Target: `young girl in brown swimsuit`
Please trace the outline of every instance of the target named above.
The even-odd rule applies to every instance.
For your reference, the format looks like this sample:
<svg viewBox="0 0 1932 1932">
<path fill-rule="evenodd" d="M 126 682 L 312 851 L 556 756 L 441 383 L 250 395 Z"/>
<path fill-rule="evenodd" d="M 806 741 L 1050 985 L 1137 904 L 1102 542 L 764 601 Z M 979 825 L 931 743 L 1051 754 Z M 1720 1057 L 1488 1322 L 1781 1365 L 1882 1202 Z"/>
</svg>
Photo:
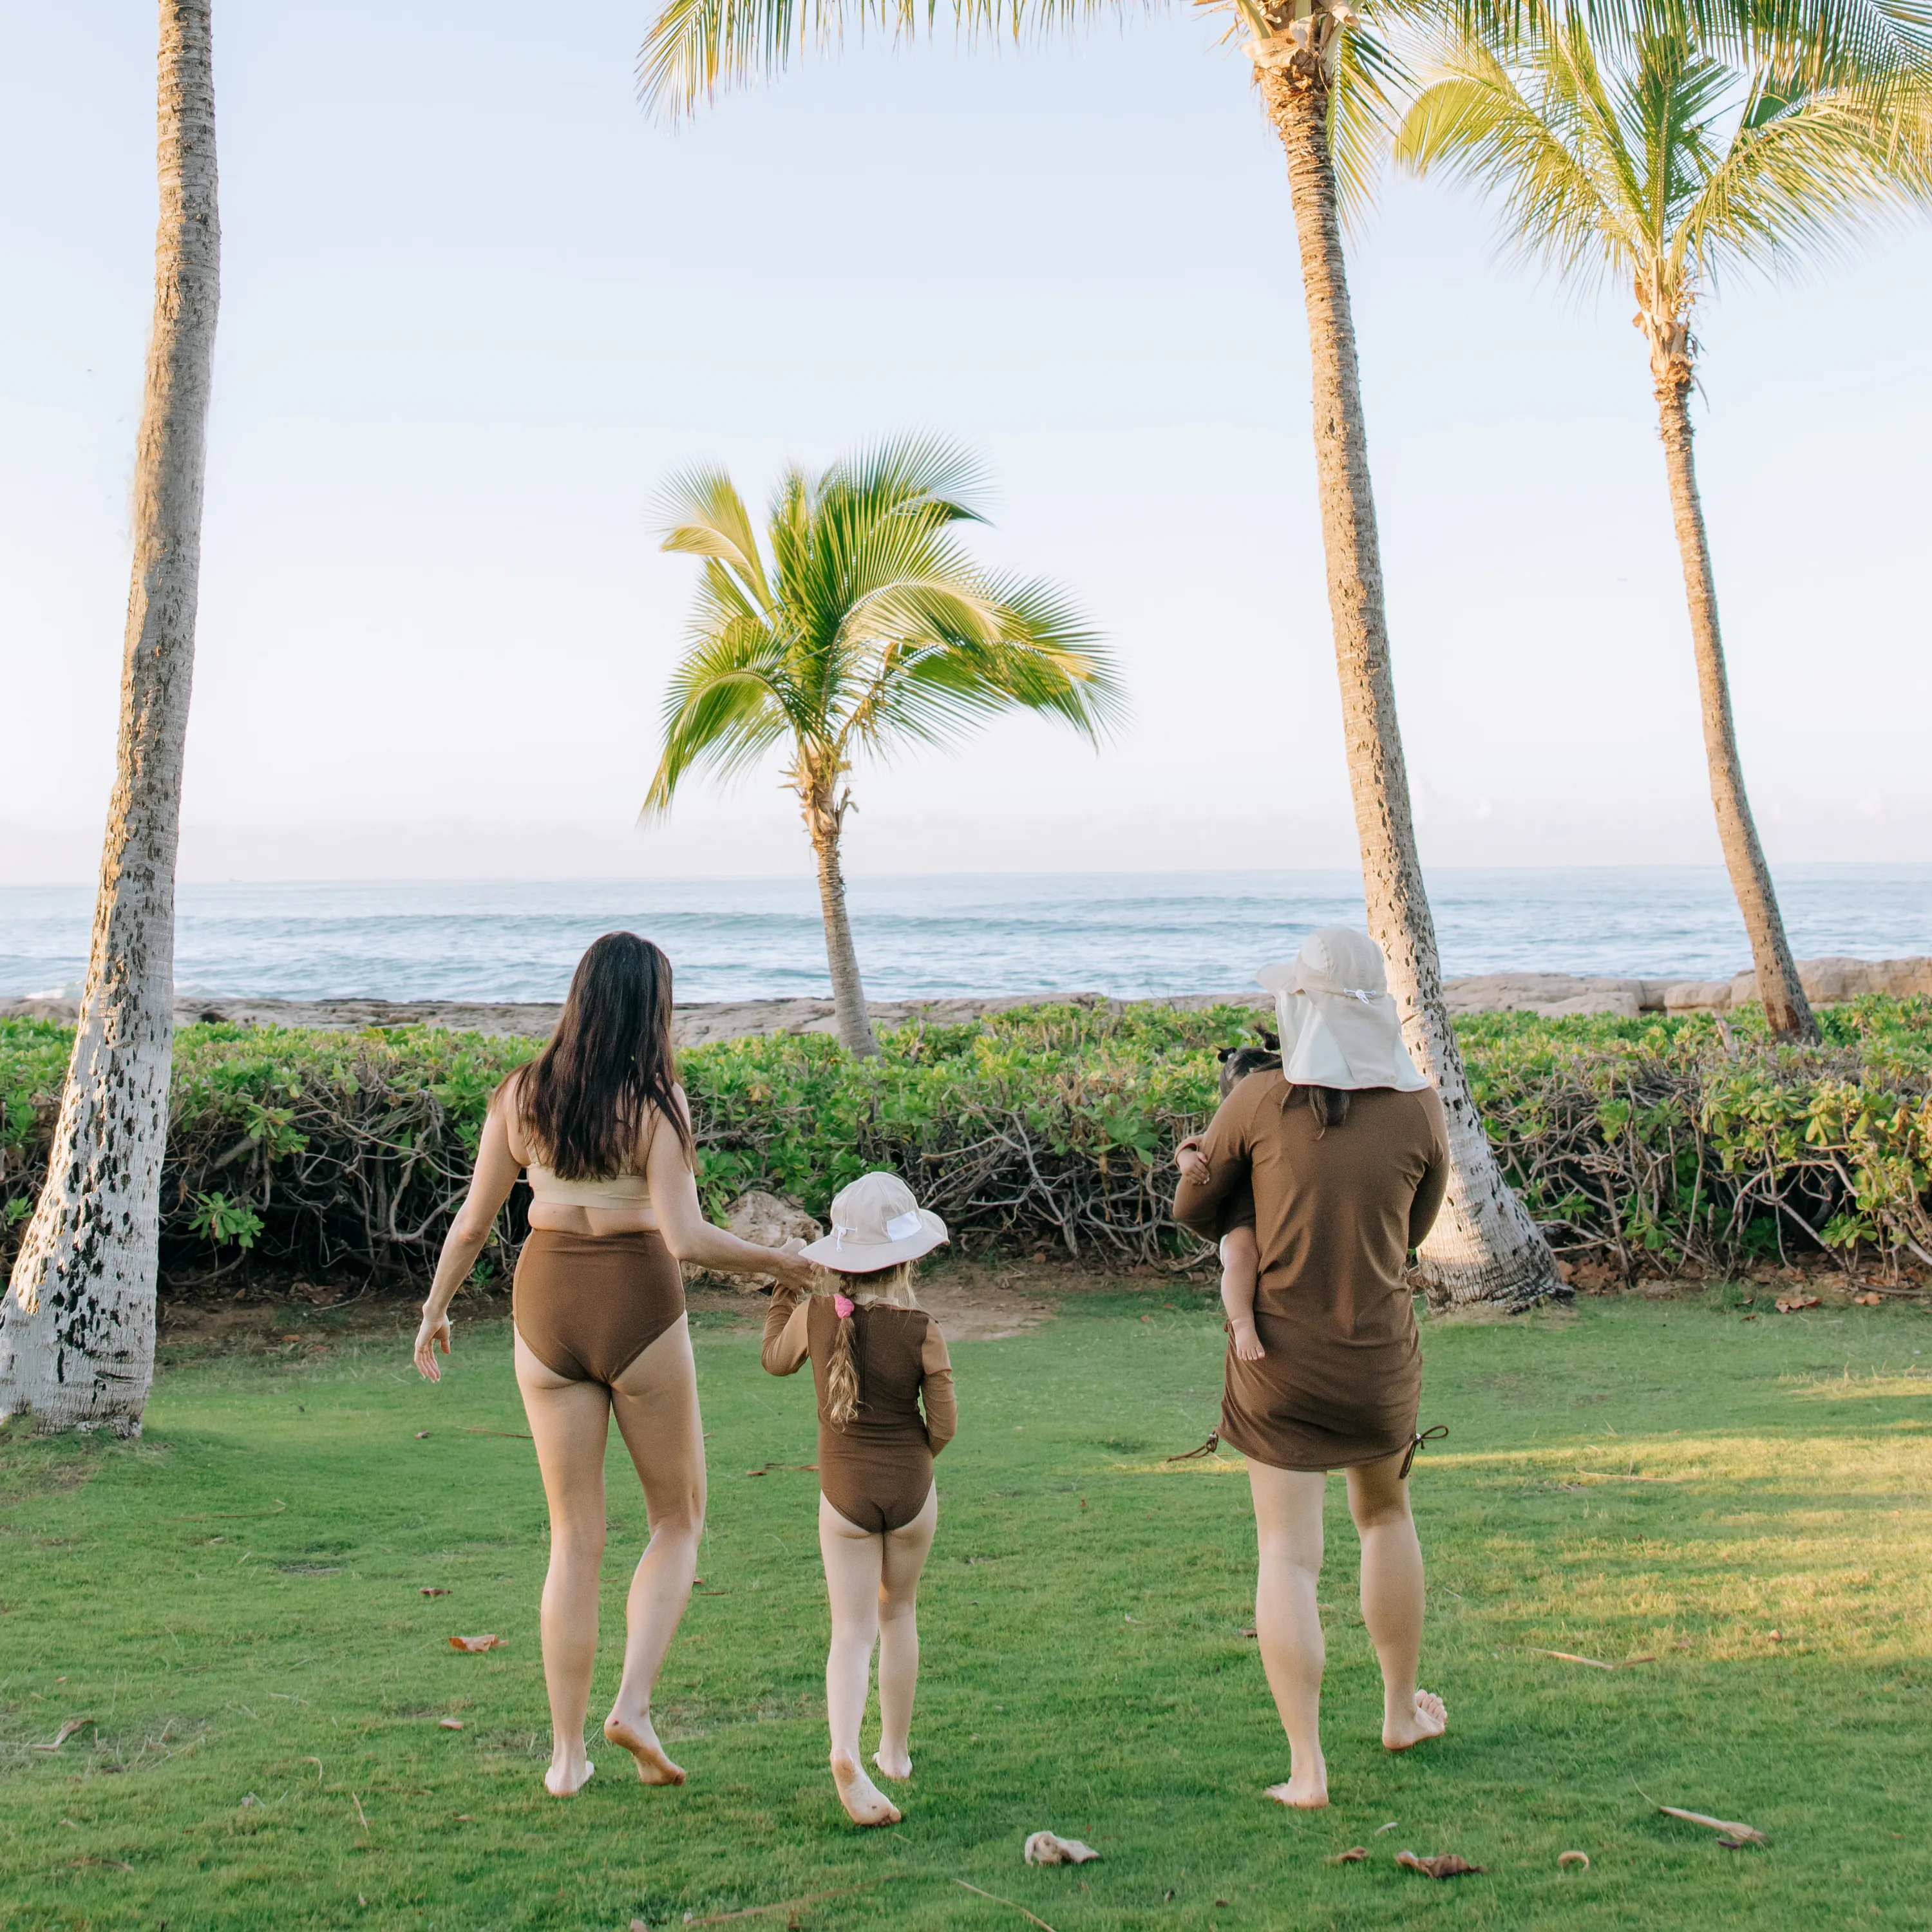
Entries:
<svg viewBox="0 0 1932 1932">
<path fill-rule="evenodd" d="M 933 1459 L 956 1431 L 956 1407 L 944 1338 L 911 1293 L 911 1264 L 948 1238 L 940 1218 L 921 1209 L 896 1174 L 874 1172 L 846 1187 L 832 1202 L 832 1233 L 802 1251 L 824 1270 L 807 1295 L 782 1282 L 774 1294 L 764 1333 L 762 1361 L 767 1372 L 785 1376 L 812 1360 L 819 1413 L 820 1538 L 833 1625 L 826 1672 L 831 1768 L 841 1802 L 855 1824 L 896 1824 L 902 1814 L 862 1770 L 860 1736 L 876 1642 L 882 1736 L 873 1763 L 890 1780 L 910 1778 L 909 1732 L 919 1663 L 915 1594 L 937 1526 Z"/>
<path fill-rule="evenodd" d="M 632 1754 L 646 1784 L 681 1784 L 686 1774 L 664 1751 L 650 1720 L 651 1693 L 692 1587 L 706 1502 L 703 1438 L 679 1262 L 688 1259 L 722 1271 L 767 1274 L 802 1288 L 814 1273 L 794 1251 L 763 1249 L 709 1225 L 695 1192 L 688 1112 L 672 1059 L 670 965 L 657 946 L 620 932 L 598 939 L 579 964 L 557 1030 L 538 1060 L 508 1077 L 491 1101 L 470 1187 L 443 1248 L 415 1346 L 416 1365 L 433 1382 L 452 1344 L 448 1308 L 471 1271 L 521 1170 L 531 1183 L 530 1232 L 517 1266 L 513 1298 L 514 1364 L 550 1509 L 552 1550 L 540 1611 L 542 1650 L 553 1720 L 554 1754 L 544 1783 L 555 1796 L 573 1795 L 592 1773 L 583 1739 L 597 1644 L 598 1574 L 605 1534 L 604 1472 L 608 1424 L 614 1415 L 644 1488 L 651 1534 L 629 1591 L 623 1673 L 604 1734 Z"/>
</svg>

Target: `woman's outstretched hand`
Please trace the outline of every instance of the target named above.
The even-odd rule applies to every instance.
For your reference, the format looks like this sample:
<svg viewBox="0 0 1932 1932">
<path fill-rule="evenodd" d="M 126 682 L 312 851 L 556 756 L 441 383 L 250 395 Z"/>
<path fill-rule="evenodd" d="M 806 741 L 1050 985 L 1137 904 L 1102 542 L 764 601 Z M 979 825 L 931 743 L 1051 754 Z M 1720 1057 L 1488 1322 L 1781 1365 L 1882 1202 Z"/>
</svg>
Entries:
<svg viewBox="0 0 1932 1932">
<path fill-rule="evenodd" d="M 426 1304 L 414 1348 L 414 1362 L 422 1375 L 433 1383 L 441 1379 L 441 1368 L 434 1358 L 438 1347 L 446 1357 L 451 1351 L 451 1327 L 447 1313 L 432 1319 Z"/>
<path fill-rule="evenodd" d="M 800 1238 L 792 1238 L 773 1252 L 770 1269 L 781 1286 L 801 1293 L 809 1290 L 815 1271 L 815 1264 L 800 1258 L 806 1244 Z"/>
</svg>

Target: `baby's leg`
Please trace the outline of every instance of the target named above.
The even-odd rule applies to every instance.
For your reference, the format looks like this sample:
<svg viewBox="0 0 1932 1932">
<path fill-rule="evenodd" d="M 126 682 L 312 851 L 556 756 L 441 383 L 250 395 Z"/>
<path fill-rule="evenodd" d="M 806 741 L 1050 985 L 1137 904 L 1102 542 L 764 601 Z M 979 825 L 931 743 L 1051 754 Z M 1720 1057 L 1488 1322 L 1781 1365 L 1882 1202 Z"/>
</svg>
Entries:
<svg viewBox="0 0 1932 1932">
<path fill-rule="evenodd" d="M 1222 1274 L 1221 1294 L 1225 1312 L 1232 1328 L 1238 1358 L 1246 1360 L 1261 1360 L 1264 1352 L 1255 1324 L 1253 1312 L 1258 1276 L 1258 1244 L 1256 1229 L 1250 1226 L 1237 1226 L 1224 1236 L 1220 1244 Z"/>
<path fill-rule="evenodd" d="M 860 1735 L 867 1696 L 872 1650 L 877 1637 L 886 1539 L 854 1525 L 821 1496 L 819 1528 L 832 1623 L 826 1679 L 831 1767 L 842 1804 L 856 1824 L 872 1826 L 898 1822 L 901 1815 L 864 1774 L 859 1756 Z"/>
<path fill-rule="evenodd" d="M 881 1774 L 896 1780 L 911 1774 L 909 1734 L 919 1665 L 919 1643 L 916 1616 L 916 1588 L 937 1528 L 936 1486 L 913 1521 L 886 1535 L 878 1607 L 880 1628 L 878 1676 L 882 1738 L 874 1761 Z"/>
</svg>

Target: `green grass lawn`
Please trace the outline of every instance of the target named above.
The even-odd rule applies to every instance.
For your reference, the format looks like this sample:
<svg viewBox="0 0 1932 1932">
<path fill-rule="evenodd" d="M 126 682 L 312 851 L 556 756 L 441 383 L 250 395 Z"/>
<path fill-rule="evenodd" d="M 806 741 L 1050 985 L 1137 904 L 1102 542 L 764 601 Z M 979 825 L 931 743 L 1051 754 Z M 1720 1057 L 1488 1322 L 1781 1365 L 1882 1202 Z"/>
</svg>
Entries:
<svg viewBox="0 0 1932 1932">
<path fill-rule="evenodd" d="M 538 1783 L 549 1748 L 536 1620 L 546 1520 L 534 1463 L 522 1427 L 502 1322 L 466 1328 L 441 1388 L 418 1382 L 403 1334 L 190 1360 L 164 1370 L 139 1444 L 0 1445 L 0 1926 L 23 1928 L 666 1928 L 779 1905 L 742 1926 L 1024 1928 L 1018 1905 L 1054 1928 L 1696 1928 L 1932 1924 L 1927 1726 L 1932 1716 L 1932 1538 L 1927 1525 L 1932 1317 L 1912 1307 L 1772 1316 L 1628 1299 L 1504 1323 L 1429 1323 L 1424 1419 L 1451 1426 L 1414 1478 L 1432 1591 L 1424 1681 L 1448 1700 L 1450 1736 L 1400 1759 L 1379 1750 L 1378 1680 L 1353 1600 L 1354 1536 L 1331 1484 L 1327 1813 L 1292 1814 L 1262 1798 L 1288 1759 L 1250 1640 L 1252 1529 L 1238 1459 L 1168 1465 L 1214 1418 L 1222 1337 L 1210 1305 L 1188 1293 L 1072 1297 L 1057 1319 L 1019 1339 L 956 1346 L 962 1430 L 941 1463 L 941 1526 L 921 1602 L 925 1661 L 904 1824 L 866 1834 L 846 1826 L 824 1768 L 822 1604 L 810 1474 L 746 1472 L 813 1460 L 808 1384 L 764 1378 L 749 1331 L 710 1318 L 698 1348 L 712 1475 L 704 1578 L 660 1687 L 659 1720 L 692 1778 L 680 1791 L 646 1791 L 608 1748 L 581 1798 L 552 1801 Z M 644 1530 L 640 1496 L 614 1447 L 601 1697 L 614 1684 L 626 1579 Z M 1648 1808 L 1652 1798 L 1759 1826 L 1770 1845 L 1736 1851 Z M 1042 1826 L 1091 1842 L 1102 1859 L 1078 1870 L 1024 1868 L 1022 1839 Z M 1441 1884 L 1396 1868 L 1398 1850 L 1460 1852 L 1488 1874 Z M 459 1656 L 448 1635 L 494 1631 L 508 1648 Z M 1537 1653 L 1653 1660 L 1605 1672 Z M 54 1754 L 33 1750 L 78 1716 L 96 1720 Z"/>
</svg>

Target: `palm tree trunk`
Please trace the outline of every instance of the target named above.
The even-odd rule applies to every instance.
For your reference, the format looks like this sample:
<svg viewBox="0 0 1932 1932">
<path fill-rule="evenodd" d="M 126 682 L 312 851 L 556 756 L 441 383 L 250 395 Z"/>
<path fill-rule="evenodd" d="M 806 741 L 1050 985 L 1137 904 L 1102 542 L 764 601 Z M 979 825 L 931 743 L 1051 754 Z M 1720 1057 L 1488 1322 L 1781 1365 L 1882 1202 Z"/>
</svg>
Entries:
<svg viewBox="0 0 1932 1932">
<path fill-rule="evenodd" d="M 116 784 L 108 816 L 87 980 L 45 1183 L 0 1306 L 0 1418 L 26 1412 L 43 1428 L 108 1426 L 120 1435 L 137 1434 L 152 1374 L 160 1182 L 168 1120 L 173 1023 L 173 900 L 181 778 L 193 664 L 208 404 L 219 290 L 219 238 L 209 0 L 160 0 L 157 292 L 134 479 L 133 576 L 126 628 Z"/>
<path fill-rule="evenodd" d="M 1688 412 L 1688 382 L 1659 380 L 1657 392 L 1676 528 L 1688 603 L 1712 799 L 1725 862 L 1745 925 L 1768 1024 L 1774 1036 L 1782 1040 L 1816 1041 L 1819 1034 L 1794 961 L 1748 800 L 1738 747 L 1718 613 L 1714 575 L 1694 470 L 1693 431 Z"/>
<path fill-rule="evenodd" d="M 850 926 L 839 854 L 845 802 L 835 802 L 830 786 L 820 786 L 806 793 L 803 810 L 816 856 L 828 960 L 839 1038 L 849 1052 L 859 1058 L 875 1057 L 880 1050 L 872 1026 Z"/>
<path fill-rule="evenodd" d="M 1444 1211 L 1420 1252 L 1420 1273 L 1431 1300 L 1440 1306 L 1483 1300 L 1519 1303 L 1560 1291 L 1548 1244 L 1501 1174 L 1475 1106 L 1442 996 L 1438 956 L 1415 841 L 1392 677 L 1378 542 L 1354 343 L 1322 87 L 1281 70 L 1257 69 L 1269 112 L 1286 152 L 1304 278 L 1312 363 L 1318 481 L 1330 599 L 1370 931 L 1383 950 L 1412 1054 L 1438 1090 L 1446 1113 L 1453 1172 Z"/>
</svg>

